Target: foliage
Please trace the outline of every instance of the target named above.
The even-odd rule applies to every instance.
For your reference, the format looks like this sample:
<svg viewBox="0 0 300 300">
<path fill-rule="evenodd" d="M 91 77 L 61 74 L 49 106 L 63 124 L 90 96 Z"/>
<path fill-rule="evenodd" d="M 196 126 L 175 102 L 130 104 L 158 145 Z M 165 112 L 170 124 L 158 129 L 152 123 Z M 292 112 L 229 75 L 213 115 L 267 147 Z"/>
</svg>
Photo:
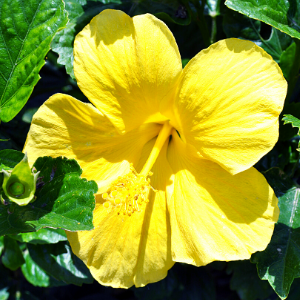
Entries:
<svg viewBox="0 0 300 300">
<path fill-rule="evenodd" d="M 7 122 L 11 120 L 22 108 L 32 93 L 34 87 L 39 79 L 39 72 L 44 63 L 44 57 L 50 49 L 50 43 L 56 32 L 67 24 L 67 16 L 62 0 L 46 1 L 48 0 L 24 1 L 18 1 L 0 0 L 0 7 L 1 23 L 0 36 L 1 61 L 0 68 L 0 93 L 1 97 L 0 104 L 0 120 Z"/>
<path fill-rule="evenodd" d="M 280 2 L 275 0 L 270 1 L 262 0 L 226 0 L 226 5 L 230 8 L 240 12 L 240 13 L 244 14 L 253 19 L 257 19 L 262 21 L 284 32 L 293 37 L 300 39 L 300 17 L 299 13 L 300 9 L 300 4 L 299 0 L 288 0 L 284 2 Z"/>
<path fill-rule="evenodd" d="M 5 205 L 0 203 L 0 299 L 133 299 L 154 300 L 158 299 L 251 300 L 300 299 L 300 259 L 299 170 L 300 86 L 299 74 L 300 64 L 300 0 L 205 0 L 65 0 L 0 0 L 0 121 L 0 177 L 1 193 Z M 5 172 L 11 172 L 24 157 L 22 151 L 29 126 L 35 112 L 50 95 L 62 91 L 82 100 L 87 101 L 77 86 L 73 68 L 73 45 L 76 35 L 103 9 L 119 9 L 132 16 L 149 12 L 166 22 L 176 38 L 183 58 L 183 67 L 199 51 L 214 42 L 225 38 L 234 37 L 252 41 L 265 50 L 279 65 L 289 84 L 288 96 L 281 116 L 278 144 L 254 166 L 263 173 L 279 199 L 280 215 L 271 241 L 266 250 L 252 255 L 251 261 L 217 262 L 198 268 L 177 262 L 165 279 L 144 288 L 116 291 L 95 283 L 87 268 L 72 252 L 64 231 L 92 230 L 92 215 L 95 205 L 94 195 L 98 188 L 95 182 L 81 178 L 82 171 L 75 159 L 42 157 L 34 163 L 34 173 L 39 172 L 33 201 L 22 207 L 10 201 L 2 187 Z"/>
<path fill-rule="evenodd" d="M 80 178 L 82 172 L 78 163 L 74 160 L 69 160 L 60 157 L 55 159 L 48 157 L 38 158 L 33 167 L 39 172 L 39 179 L 37 183 L 37 189 L 34 203 L 26 206 L 18 206 L 13 202 L 5 201 L 4 205 L 0 205 L 0 222 L 1 224 L 0 235 L 11 234 L 16 234 L 26 232 L 36 231 L 44 227 L 61 228 L 72 231 L 81 230 L 89 230 L 93 228 L 92 219 L 92 214 L 94 207 L 94 198 L 93 194 L 97 191 L 97 187 L 94 181 L 89 182 Z M 0 158 L 1 163 L 6 169 L 17 163 L 14 159 L 20 155 L 12 150 L 0 150 Z M 9 161 L 7 156 L 10 151 L 12 154 Z M 1 154 L 5 155 L 3 160 Z"/>
<path fill-rule="evenodd" d="M 278 222 L 275 227 L 274 233 L 271 241 L 266 250 L 263 252 L 255 254 L 252 258 L 253 262 L 257 263 L 258 273 L 260 278 L 268 280 L 271 285 L 281 298 L 285 299 L 288 295 L 291 284 L 295 278 L 300 277 L 300 255 L 298 250 L 300 246 L 299 233 L 299 189 L 295 183 L 290 179 L 278 168 L 273 168 L 264 173 L 268 181 L 273 188 L 279 200 L 280 216 Z"/>
</svg>

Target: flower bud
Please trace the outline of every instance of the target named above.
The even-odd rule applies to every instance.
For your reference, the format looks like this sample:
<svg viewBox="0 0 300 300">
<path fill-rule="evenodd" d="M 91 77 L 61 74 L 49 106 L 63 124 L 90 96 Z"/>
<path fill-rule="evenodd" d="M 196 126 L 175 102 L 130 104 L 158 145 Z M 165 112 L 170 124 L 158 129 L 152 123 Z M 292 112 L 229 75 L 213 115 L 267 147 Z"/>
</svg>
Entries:
<svg viewBox="0 0 300 300">
<path fill-rule="evenodd" d="M 27 205 L 29 203 L 34 200 L 34 196 L 36 189 L 36 183 L 38 176 L 39 172 L 33 173 L 30 168 L 28 161 L 27 155 L 25 152 L 24 158 L 10 171 L 2 170 L 4 176 L 3 183 L 2 187 L 5 195 L 7 196 L 9 200 L 21 206 Z"/>
</svg>

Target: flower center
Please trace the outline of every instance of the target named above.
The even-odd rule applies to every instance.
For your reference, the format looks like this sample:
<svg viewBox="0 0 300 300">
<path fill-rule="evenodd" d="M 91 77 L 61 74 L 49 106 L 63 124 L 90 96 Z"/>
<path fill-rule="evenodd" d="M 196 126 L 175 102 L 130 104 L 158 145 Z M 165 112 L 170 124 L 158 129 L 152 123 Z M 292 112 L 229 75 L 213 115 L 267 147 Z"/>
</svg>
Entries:
<svg viewBox="0 0 300 300">
<path fill-rule="evenodd" d="M 15 182 L 11 184 L 8 189 L 11 194 L 15 197 L 19 197 L 23 195 L 25 191 L 25 188 L 23 184 L 19 182 Z"/>
<path fill-rule="evenodd" d="M 107 193 L 103 193 L 102 197 L 105 201 L 103 205 L 107 208 L 111 207 L 118 210 L 118 214 L 121 214 L 131 216 L 134 212 L 139 211 L 142 205 L 149 202 L 148 198 L 151 188 L 155 193 L 155 189 L 150 184 L 150 177 L 152 174 L 151 170 L 165 142 L 170 135 L 172 130 L 172 127 L 167 120 L 163 126 L 159 133 L 154 146 L 141 172 L 137 173 L 132 164 L 130 167 L 130 172 L 123 176 L 118 177 L 112 184 Z"/>
</svg>

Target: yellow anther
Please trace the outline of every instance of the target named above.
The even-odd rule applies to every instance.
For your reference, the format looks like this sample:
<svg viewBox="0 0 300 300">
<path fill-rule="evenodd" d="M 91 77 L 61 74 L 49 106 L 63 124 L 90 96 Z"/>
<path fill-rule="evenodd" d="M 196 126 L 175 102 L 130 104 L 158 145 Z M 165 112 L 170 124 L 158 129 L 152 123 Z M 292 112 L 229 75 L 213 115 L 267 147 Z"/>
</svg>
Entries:
<svg viewBox="0 0 300 300">
<path fill-rule="evenodd" d="M 106 202 L 103 204 L 105 208 L 109 208 L 110 206 L 109 202 Z"/>
<path fill-rule="evenodd" d="M 108 192 L 102 194 L 102 198 L 106 200 L 103 206 L 108 207 L 112 206 L 112 209 L 118 208 L 117 213 L 130 216 L 136 211 L 140 211 L 140 207 L 145 203 L 149 203 L 149 193 L 151 188 L 155 192 L 156 192 L 150 184 L 150 178 L 148 177 L 154 175 L 151 170 L 163 146 L 171 134 L 172 127 L 167 120 L 162 127 L 157 139 L 148 159 L 140 173 L 137 173 L 132 164 L 130 164 L 130 170 L 128 174 L 118 177 L 112 184 Z"/>
<path fill-rule="evenodd" d="M 130 168 L 130 172 L 124 176 L 118 177 L 112 184 L 110 190 L 101 196 L 106 200 L 105 205 L 107 207 L 118 208 L 118 215 L 122 212 L 126 215 L 130 216 L 136 211 L 140 211 L 139 207 L 145 202 L 147 201 L 150 189 L 154 189 L 151 186 L 147 176 L 142 175 L 138 174 L 132 166 Z"/>
</svg>

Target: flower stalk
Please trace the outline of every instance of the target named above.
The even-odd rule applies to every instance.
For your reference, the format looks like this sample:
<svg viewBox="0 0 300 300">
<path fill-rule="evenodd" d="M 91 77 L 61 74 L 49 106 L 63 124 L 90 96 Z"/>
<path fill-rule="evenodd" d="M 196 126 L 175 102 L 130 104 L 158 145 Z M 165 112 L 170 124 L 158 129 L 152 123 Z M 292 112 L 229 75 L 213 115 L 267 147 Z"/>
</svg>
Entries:
<svg viewBox="0 0 300 300">
<path fill-rule="evenodd" d="M 294 38 L 294 43 L 295 41 L 296 47 L 295 56 L 293 66 L 291 70 L 290 76 L 290 80 L 288 86 L 288 91 L 286 99 L 288 102 L 291 97 L 293 92 L 296 84 L 299 77 L 300 61 L 300 40 L 296 38 Z"/>
<path fill-rule="evenodd" d="M 15 203 L 21 206 L 25 206 L 26 205 L 34 200 L 34 196 L 36 189 L 36 183 L 39 173 L 40 172 L 34 173 L 32 172 L 29 165 L 28 160 L 27 154 L 25 153 L 24 157 L 21 162 L 20 162 L 10 171 L 2 170 L 3 175 L 4 175 L 2 187 L 5 195 L 10 201 Z M 1 198 L 2 204 L 5 201 Z"/>
</svg>

